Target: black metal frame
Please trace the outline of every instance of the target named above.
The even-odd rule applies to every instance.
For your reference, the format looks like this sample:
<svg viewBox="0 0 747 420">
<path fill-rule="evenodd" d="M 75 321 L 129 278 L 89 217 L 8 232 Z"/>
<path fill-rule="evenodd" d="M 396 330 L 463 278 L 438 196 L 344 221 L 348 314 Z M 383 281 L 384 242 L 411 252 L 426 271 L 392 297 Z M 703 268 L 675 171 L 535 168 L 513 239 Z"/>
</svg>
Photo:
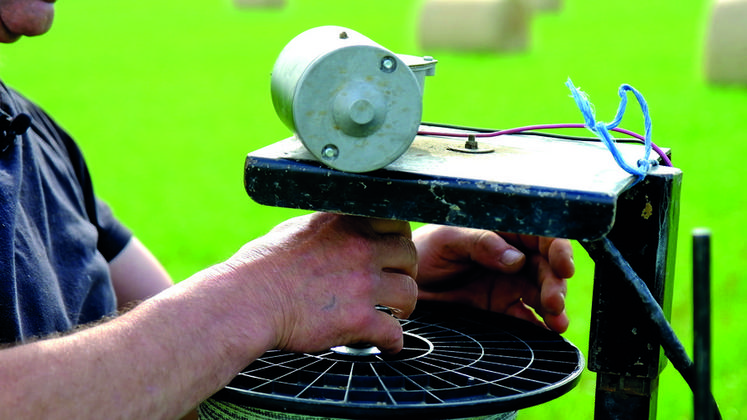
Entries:
<svg viewBox="0 0 747 420">
<path fill-rule="evenodd" d="M 292 139 L 250 154 L 246 159 L 244 180 L 247 193 L 257 202 L 267 205 L 441 224 L 485 228 L 495 230 L 577 239 L 588 249 L 595 263 L 594 285 L 588 368 L 597 373 L 595 419 L 655 419 L 659 375 L 665 364 L 655 330 L 635 293 L 624 280 L 625 275 L 600 252 L 593 252 L 602 238 L 609 239 L 644 281 L 668 317 L 671 307 L 672 289 L 682 173 L 675 168 L 657 167 L 642 182 L 634 183 L 633 177 L 621 174 L 621 182 L 611 183 L 608 191 L 583 191 L 447 175 L 417 163 L 425 155 L 413 152 L 383 170 L 365 174 L 344 173 L 327 168 L 316 162 Z M 567 165 L 583 165 L 586 158 L 578 156 L 579 142 L 565 141 L 570 156 L 581 160 Z M 609 157 L 600 144 L 599 159 Z M 527 142 L 548 142 L 553 140 L 527 138 Z"/>
<path fill-rule="evenodd" d="M 595 408 L 595 419 L 656 419 L 658 377 L 665 364 L 656 330 L 636 293 L 624 278 L 625 274 L 601 253 L 595 252 L 596 242 L 584 243 L 595 261 L 595 269 L 588 363 L 589 369 L 597 373 Z M 635 271 L 644 281 L 668 318 L 671 308 L 681 175 L 651 175 L 624 193 L 619 200 L 613 229 L 607 236 Z"/>
</svg>

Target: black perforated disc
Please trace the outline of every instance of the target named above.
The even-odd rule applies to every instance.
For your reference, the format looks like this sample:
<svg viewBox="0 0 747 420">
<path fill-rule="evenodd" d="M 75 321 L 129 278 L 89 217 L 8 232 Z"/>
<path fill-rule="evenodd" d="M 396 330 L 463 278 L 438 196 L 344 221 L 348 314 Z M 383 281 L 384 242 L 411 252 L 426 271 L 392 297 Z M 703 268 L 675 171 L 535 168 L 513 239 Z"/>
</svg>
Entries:
<svg viewBox="0 0 747 420">
<path fill-rule="evenodd" d="M 242 405 L 282 412 L 344 418 L 403 418 L 416 415 L 420 418 L 464 418 L 512 411 L 545 402 L 563 394 L 575 386 L 584 367 L 583 356 L 575 346 L 557 334 L 513 317 L 443 303 L 419 302 L 416 311 L 409 319 L 401 321 L 404 333 L 404 349 L 397 355 L 378 354 L 374 351 L 328 351 L 316 354 L 298 354 L 271 350 L 249 366 L 213 398 Z"/>
</svg>

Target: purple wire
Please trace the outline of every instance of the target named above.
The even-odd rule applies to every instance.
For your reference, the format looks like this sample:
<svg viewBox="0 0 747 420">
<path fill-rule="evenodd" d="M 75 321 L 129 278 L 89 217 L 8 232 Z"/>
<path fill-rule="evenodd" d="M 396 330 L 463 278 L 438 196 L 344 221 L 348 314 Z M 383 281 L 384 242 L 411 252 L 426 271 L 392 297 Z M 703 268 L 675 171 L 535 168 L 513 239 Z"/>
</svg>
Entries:
<svg viewBox="0 0 747 420">
<path fill-rule="evenodd" d="M 564 123 L 562 124 L 546 124 L 532 125 L 491 132 L 475 133 L 457 133 L 430 131 L 419 131 L 417 134 L 427 136 L 439 136 L 465 138 L 471 136 L 478 138 L 485 138 L 511 134 L 515 134 L 528 131 L 539 130 L 569 128 L 586 128 L 584 124 L 578 123 Z M 671 161 L 663 150 L 652 142 L 652 147 L 661 158 L 665 166 L 673 166 Z M 610 130 L 617 132 L 645 141 L 644 136 L 622 128 L 615 127 Z"/>
</svg>

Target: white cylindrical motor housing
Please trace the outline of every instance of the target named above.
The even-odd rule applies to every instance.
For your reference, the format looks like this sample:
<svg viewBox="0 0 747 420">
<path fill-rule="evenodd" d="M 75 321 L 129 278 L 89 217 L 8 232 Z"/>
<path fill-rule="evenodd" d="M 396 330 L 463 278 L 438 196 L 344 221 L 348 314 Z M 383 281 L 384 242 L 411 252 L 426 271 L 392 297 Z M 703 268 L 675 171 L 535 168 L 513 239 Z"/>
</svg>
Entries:
<svg viewBox="0 0 747 420">
<path fill-rule="evenodd" d="M 366 172 L 382 168 L 396 159 L 407 150 L 417 133 L 422 113 L 422 86 L 413 72 L 400 57 L 353 30 L 335 26 L 316 27 L 302 33 L 289 42 L 281 52 L 274 65 L 271 80 L 272 99 L 277 114 L 303 144 L 318 160 L 335 169 L 351 172 Z"/>
</svg>

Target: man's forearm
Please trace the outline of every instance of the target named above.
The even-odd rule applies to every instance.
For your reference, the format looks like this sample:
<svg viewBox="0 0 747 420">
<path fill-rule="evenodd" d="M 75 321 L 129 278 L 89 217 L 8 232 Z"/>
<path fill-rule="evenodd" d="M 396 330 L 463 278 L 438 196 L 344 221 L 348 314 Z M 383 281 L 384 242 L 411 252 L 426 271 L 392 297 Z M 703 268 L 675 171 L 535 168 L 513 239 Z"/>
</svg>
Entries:
<svg viewBox="0 0 747 420">
<path fill-rule="evenodd" d="M 0 350 L 0 418 L 91 419 L 110 418 L 177 418 L 224 385 L 242 368 L 272 346 L 266 323 L 262 318 L 261 305 L 245 304 L 239 319 L 228 311 L 215 311 L 219 307 L 235 308 L 238 303 L 228 288 L 206 290 L 212 281 L 223 282 L 219 270 L 213 270 L 196 275 L 216 277 L 208 281 L 187 280 L 137 307 L 130 312 L 109 322 L 71 335 Z M 256 318 L 251 314 L 252 305 L 256 311 Z"/>
<path fill-rule="evenodd" d="M 409 239 L 409 225 L 403 222 L 383 221 L 315 212 L 286 222 L 264 236 L 245 245 L 231 258 L 167 289 L 113 321 L 68 336 L 37 342 L 0 351 L 0 418 L 86 419 L 115 418 L 177 418 L 229 382 L 240 370 L 271 348 L 300 352 L 314 352 L 342 344 L 366 341 L 389 353 L 401 350 L 403 339 L 400 322 L 376 309 L 376 305 L 388 306 L 403 317 L 412 312 L 418 295 L 414 279 L 417 263 L 415 247 Z"/>
</svg>

